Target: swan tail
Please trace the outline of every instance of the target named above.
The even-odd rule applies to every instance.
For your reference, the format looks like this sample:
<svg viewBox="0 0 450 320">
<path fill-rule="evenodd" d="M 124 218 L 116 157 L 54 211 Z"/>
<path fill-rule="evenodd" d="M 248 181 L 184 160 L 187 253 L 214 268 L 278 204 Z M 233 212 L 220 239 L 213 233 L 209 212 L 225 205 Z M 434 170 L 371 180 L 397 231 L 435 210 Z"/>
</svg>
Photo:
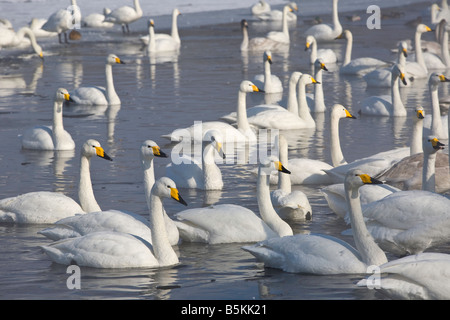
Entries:
<svg viewBox="0 0 450 320">
<path fill-rule="evenodd" d="M 81 234 L 71 229 L 66 228 L 62 227 L 54 227 L 50 228 L 47 228 L 42 230 L 37 233 L 40 234 L 51 240 L 57 241 L 60 240 L 68 238 L 73 238 L 81 236 Z"/>
</svg>

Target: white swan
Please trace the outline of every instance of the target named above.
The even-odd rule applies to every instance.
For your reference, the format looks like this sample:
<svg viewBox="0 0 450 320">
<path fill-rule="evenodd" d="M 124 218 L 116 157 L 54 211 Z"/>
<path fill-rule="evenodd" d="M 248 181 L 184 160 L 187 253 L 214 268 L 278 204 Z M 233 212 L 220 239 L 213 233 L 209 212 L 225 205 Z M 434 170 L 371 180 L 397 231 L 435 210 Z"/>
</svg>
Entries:
<svg viewBox="0 0 450 320">
<path fill-rule="evenodd" d="M 73 150 L 75 147 L 75 143 L 70 134 L 64 129 L 62 112 L 63 106 L 63 102 L 69 100 L 70 96 L 67 90 L 63 88 L 58 88 L 54 96 L 53 113 L 53 126 L 36 126 L 25 131 L 21 138 L 22 146 L 24 149 L 43 150 Z"/>
<path fill-rule="evenodd" d="M 314 94 L 312 98 L 308 100 L 308 105 L 311 112 L 317 112 L 315 113 L 324 112 L 327 110 L 324 99 L 322 75 L 323 71 L 328 71 L 326 66 L 322 59 L 318 58 L 314 63 L 314 78 L 317 82 L 314 87 Z"/>
<path fill-rule="evenodd" d="M 213 129 L 217 130 L 221 133 L 224 143 L 231 142 L 241 142 L 256 141 L 256 135 L 252 130 L 247 119 L 246 104 L 246 94 L 248 93 L 261 91 L 253 83 L 247 80 L 241 82 L 239 89 L 237 105 L 237 128 L 225 122 L 217 121 L 198 122 L 188 128 L 178 129 L 174 130 L 171 134 L 161 136 L 164 138 L 170 139 L 172 141 L 181 141 L 184 139 L 200 142 L 203 140 L 203 136 L 208 130 Z"/>
<path fill-rule="evenodd" d="M 178 257 L 169 241 L 164 221 L 162 198 L 172 198 L 181 203 L 186 204 L 180 196 L 175 183 L 168 178 L 164 177 L 157 180 L 154 185 L 151 192 L 150 225 L 152 232 L 152 245 L 150 246 L 146 241 L 132 235 L 126 233 L 107 231 L 90 233 L 84 236 L 73 238 L 64 239 L 42 247 L 44 251 L 52 261 L 60 264 L 69 265 L 75 263 L 80 266 L 99 268 L 128 268 L 151 267 L 162 267 L 174 265 L 179 263 Z"/>
<path fill-rule="evenodd" d="M 177 213 L 175 222 L 179 228 L 180 236 L 184 241 L 193 242 L 202 242 L 212 244 L 238 242 L 253 242 L 271 238 L 292 235 L 292 230 L 290 226 L 278 216 L 273 207 L 270 199 L 269 180 L 270 173 L 275 170 L 289 173 L 276 158 L 271 157 L 268 159 L 262 160 L 259 166 L 258 172 L 257 189 L 257 198 L 259 210 L 261 218 L 257 216 L 254 212 L 244 207 L 231 204 L 221 204 L 203 208 L 190 209 Z"/>
<path fill-rule="evenodd" d="M 112 231 L 132 234 L 152 243 L 151 231 L 149 228 L 149 221 L 142 216 L 131 212 L 114 210 L 90 212 L 82 215 L 71 216 L 60 220 L 56 222 L 56 226 L 42 230 L 38 233 L 43 235 L 53 240 L 60 240 L 66 238 L 72 238 L 82 236 L 90 233 L 104 231 Z M 155 182 L 153 159 L 156 157 L 168 157 L 153 140 L 146 140 L 141 144 L 140 151 L 141 162 L 144 175 L 144 187 L 148 208 L 150 208 L 151 190 Z M 164 210 L 164 217 L 170 244 L 175 246 L 179 241 L 178 229 Z"/>
<path fill-rule="evenodd" d="M 61 34 L 64 34 L 65 43 L 69 42 L 68 41 L 67 36 L 67 31 L 74 28 L 76 25 L 76 23 L 81 21 L 81 13 L 80 9 L 77 5 L 76 0 L 71 0 L 70 11 L 66 8 L 60 9 L 52 14 L 42 26 L 41 28 L 46 31 L 51 32 L 57 32 L 58 36 L 59 43 L 62 43 Z"/>
<path fill-rule="evenodd" d="M 253 5 L 252 5 L 250 9 L 252 14 L 255 15 L 257 15 L 268 12 L 271 10 L 271 6 L 265 0 L 261 0 L 257 3 Z"/>
<path fill-rule="evenodd" d="M 428 77 L 428 69 L 425 62 L 422 50 L 421 41 L 421 37 L 423 33 L 433 31 L 429 27 L 424 24 L 417 25 L 414 39 L 415 61 L 406 61 L 406 70 L 408 77 L 412 77 L 415 79 L 419 79 Z"/>
<path fill-rule="evenodd" d="M 438 87 L 440 83 L 445 82 L 450 82 L 450 80 L 444 74 L 435 72 L 430 75 L 428 83 L 429 90 L 430 94 L 432 114 L 425 117 L 424 122 L 424 134 L 427 135 L 431 134 L 436 136 L 440 139 L 448 139 L 448 121 L 448 116 L 441 116 L 439 101 Z"/>
<path fill-rule="evenodd" d="M 92 190 L 92 186 L 89 169 L 89 163 L 91 156 L 96 155 L 107 160 L 112 160 L 104 151 L 100 144 L 94 140 L 88 140 L 84 145 L 81 152 L 81 161 L 79 181 L 79 191 L 78 195 L 80 203 L 79 204 L 71 198 L 60 193 L 43 191 L 32 192 L 13 197 L 7 198 L 0 201 L 0 221 L 21 224 L 51 224 L 63 218 L 87 212 L 96 211 L 99 207 L 96 201 Z"/>
<path fill-rule="evenodd" d="M 203 190 L 221 190 L 223 187 L 223 183 L 221 171 L 215 161 L 215 152 L 217 152 L 224 160 L 225 156 L 222 146 L 222 138 L 220 132 L 213 129 L 207 131 L 203 138 L 202 157 L 201 162 L 187 155 L 184 155 L 177 157 L 175 162 L 172 154 L 172 162 L 166 166 L 166 176 L 170 178 L 181 188 L 195 188 Z"/>
<path fill-rule="evenodd" d="M 149 38 L 147 48 L 147 53 L 151 54 L 163 52 L 177 52 L 180 47 L 180 42 L 178 42 L 173 38 L 169 36 L 167 37 L 158 37 L 157 39 L 154 30 L 154 22 L 151 18 L 148 23 L 149 31 Z"/>
<path fill-rule="evenodd" d="M 266 37 L 257 37 L 249 39 L 248 32 L 248 23 L 244 18 L 241 22 L 241 27 L 243 38 L 240 47 L 241 52 L 254 51 L 258 52 L 267 50 L 276 51 L 287 51 L 289 48 L 289 43 L 284 43 L 270 39 Z"/>
<path fill-rule="evenodd" d="M 336 38 L 341 39 L 345 37 L 347 41 L 344 59 L 339 71 L 341 74 L 358 75 L 363 75 L 378 68 L 383 67 L 390 65 L 390 63 L 377 59 L 369 57 L 363 57 L 352 59 L 353 36 L 350 30 L 344 30 L 342 34 Z"/>
<path fill-rule="evenodd" d="M 336 63 L 337 61 L 337 57 L 335 53 L 332 49 L 318 49 L 317 41 L 315 40 L 314 36 L 310 35 L 309 34 L 306 38 L 305 51 L 309 49 L 310 49 L 310 64 L 314 64 L 316 60 L 316 59 L 320 58 L 323 62 L 327 64 L 332 63 Z"/>
<path fill-rule="evenodd" d="M 114 64 L 125 64 L 119 57 L 114 54 L 109 54 L 106 58 L 105 64 L 105 68 L 106 88 L 101 86 L 94 86 L 80 87 L 71 92 L 70 96 L 76 104 L 89 105 L 117 105 L 121 103 L 121 101 L 115 90 L 113 79 L 112 66 Z"/>
<path fill-rule="evenodd" d="M 332 13 L 333 25 L 320 24 L 313 26 L 306 30 L 305 35 L 311 35 L 315 37 L 316 41 L 321 42 L 328 41 L 332 41 L 341 34 L 343 30 L 339 20 L 338 11 L 338 0 L 332 0 L 333 2 Z"/>
<path fill-rule="evenodd" d="M 391 87 L 391 81 L 392 75 L 391 68 L 378 68 L 364 75 L 363 77 L 368 87 Z M 398 54 L 396 63 L 404 69 L 406 78 L 408 78 L 408 75 L 406 71 L 407 44 L 405 41 L 404 41 L 400 41 L 398 44 Z"/>
<path fill-rule="evenodd" d="M 180 48 L 181 44 L 181 40 L 179 36 L 178 25 L 177 21 L 178 17 L 182 13 L 176 7 L 172 12 L 172 19 L 171 32 L 170 34 L 160 33 L 155 33 L 155 38 L 156 40 L 161 38 L 169 39 L 167 40 L 173 41 L 178 44 L 178 49 Z M 150 37 L 151 36 L 148 35 L 140 37 L 140 39 L 144 45 L 148 45 Z"/>
<path fill-rule="evenodd" d="M 116 24 L 121 24 L 123 33 L 128 32 L 129 34 L 129 24 L 134 22 L 141 18 L 143 14 L 140 4 L 139 0 L 134 0 L 134 8 L 130 6 L 123 6 L 115 9 L 105 16 L 105 22 L 110 22 Z"/>
<path fill-rule="evenodd" d="M 402 101 L 400 96 L 398 78 L 402 81 L 404 85 L 408 85 L 407 84 L 404 71 L 400 65 L 396 64 L 392 67 L 391 74 L 392 72 L 391 81 L 391 95 L 375 96 L 369 97 L 365 99 L 361 102 L 360 114 L 374 116 L 382 116 L 399 117 L 407 115 L 406 109 Z"/>
<path fill-rule="evenodd" d="M 290 44 L 290 39 L 289 30 L 288 19 L 287 17 L 288 13 L 293 11 L 293 10 L 290 5 L 286 5 L 283 7 L 282 16 L 282 31 L 273 31 L 269 32 L 266 36 L 267 38 L 275 41 L 278 42 L 286 44 Z"/>
<path fill-rule="evenodd" d="M 32 31 L 36 37 L 36 38 L 47 37 L 57 36 L 57 33 L 55 32 L 49 32 L 42 29 L 42 27 L 47 21 L 46 19 L 32 18 L 30 22 L 29 23 L 29 27 Z"/>
<path fill-rule="evenodd" d="M 266 21 L 282 21 L 284 17 L 284 12 L 280 10 L 272 10 L 264 12 L 257 14 L 255 14 L 259 20 Z M 294 14 L 294 11 L 298 11 L 298 7 L 296 3 L 294 2 L 290 2 L 289 5 L 291 9 L 291 10 L 287 12 L 286 16 L 286 20 L 289 22 L 296 22 L 297 20 L 297 16 L 295 12 Z"/>
<path fill-rule="evenodd" d="M 271 193 L 271 200 L 274 208 L 282 219 L 293 219 L 312 220 L 312 209 L 308 199 L 305 193 L 299 190 L 292 190 L 290 175 L 279 172 L 278 175 L 278 188 Z M 288 144 L 286 138 L 282 135 L 278 135 L 279 157 L 281 163 L 288 163 Z"/>
<path fill-rule="evenodd" d="M 12 29 L 4 27 L 0 27 L 0 48 L 23 46 L 25 36 L 29 39 L 34 52 L 41 58 L 43 58 L 43 51 L 41 47 L 37 42 L 34 34 L 30 28 L 26 27 L 21 28 L 16 32 Z"/>
<path fill-rule="evenodd" d="M 85 17 L 83 17 L 81 23 L 83 27 L 98 28 L 112 28 L 114 25 L 114 23 L 105 21 L 105 17 L 112 11 L 108 8 L 104 8 L 103 10 L 103 14 L 99 13 L 93 13 Z"/>
<path fill-rule="evenodd" d="M 350 215 L 356 249 L 347 243 L 335 237 L 317 234 L 301 234 L 269 239 L 251 246 L 245 246 L 241 248 L 252 254 L 267 267 L 280 269 L 286 272 L 297 273 L 305 273 L 322 275 L 339 274 L 366 273 L 368 267 L 373 265 L 377 266 L 387 262 L 386 254 L 376 244 L 365 226 L 361 210 L 358 188 L 364 184 L 380 183 L 374 179 L 358 170 L 352 170 L 346 175 L 345 186 L 348 204 L 350 208 Z"/>
<path fill-rule="evenodd" d="M 283 85 L 281 81 L 278 76 L 271 74 L 272 55 L 271 51 L 265 51 L 263 55 L 264 74 L 259 74 L 254 77 L 253 82 L 258 88 L 262 88 L 265 93 L 283 93 Z"/>
</svg>

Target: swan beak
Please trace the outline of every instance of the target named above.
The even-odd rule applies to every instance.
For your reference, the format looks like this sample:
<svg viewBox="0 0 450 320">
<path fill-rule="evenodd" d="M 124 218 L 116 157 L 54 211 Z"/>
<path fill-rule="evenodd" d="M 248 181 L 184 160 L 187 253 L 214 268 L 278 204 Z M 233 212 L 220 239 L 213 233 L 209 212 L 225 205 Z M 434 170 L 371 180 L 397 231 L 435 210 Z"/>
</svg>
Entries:
<svg viewBox="0 0 450 320">
<path fill-rule="evenodd" d="M 406 77 L 405 79 L 405 74 L 403 73 L 400 74 L 400 78 L 405 86 L 406 84 L 407 86 Z"/>
<path fill-rule="evenodd" d="M 244 18 L 241 22 L 241 28 L 248 28 L 248 24 L 246 20 Z"/>
<path fill-rule="evenodd" d="M 74 102 L 74 101 L 67 92 L 65 95 L 64 93 L 64 98 L 65 100 L 70 102 Z"/>
<path fill-rule="evenodd" d="M 307 51 L 309 49 L 310 45 L 310 44 L 308 41 L 305 46 L 305 51 Z"/>
<path fill-rule="evenodd" d="M 284 167 L 280 161 L 278 161 L 277 164 L 278 168 L 277 169 L 278 171 L 284 173 L 291 174 L 291 172 Z"/>
<path fill-rule="evenodd" d="M 106 160 L 114 161 L 113 160 L 109 155 L 107 155 L 102 147 L 95 147 L 96 152 L 97 156 L 98 156 Z"/>
<path fill-rule="evenodd" d="M 170 192 L 171 198 L 172 198 L 178 202 L 186 206 L 187 206 L 187 204 L 183 198 L 179 195 L 179 193 L 178 189 L 174 188 L 170 188 Z"/>
<path fill-rule="evenodd" d="M 427 26 L 425 26 L 425 28 L 427 32 L 431 32 L 433 30 Z"/>
<path fill-rule="evenodd" d="M 123 62 L 120 58 L 116 57 L 118 58 L 115 58 L 115 62 L 118 64 L 125 64 L 125 62 Z"/>
<path fill-rule="evenodd" d="M 353 115 L 346 109 L 345 108 L 346 117 L 349 118 L 354 119 L 358 119 Z"/>
<path fill-rule="evenodd" d="M 439 78 L 441 82 L 450 82 L 450 79 L 447 78 L 443 75 L 439 75 Z"/>
<path fill-rule="evenodd" d="M 369 176 L 370 175 L 364 174 L 359 175 L 359 176 L 364 184 L 383 184 L 383 182 L 379 180 Z"/>
<path fill-rule="evenodd" d="M 312 77 L 311 77 L 313 85 L 314 84 L 320 84 L 320 82 L 319 82 Z"/>
<path fill-rule="evenodd" d="M 423 110 L 418 110 L 417 113 L 417 118 L 420 119 L 424 119 L 425 117 L 424 118 L 424 114 Z"/>
<path fill-rule="evenodd" d="M 407 50 L 405 47 L 402 51 L 405 58 L 406 56 L 407 58 Z"/>
<path fill-rule="evenodd" d="M 260 89 L 255 85 L 252 85 L 253 91 L 254 92 L 264 92 L 264 90 Z"/>
<path fill-rule="evenodd" d="M 324 63 L 320 63 L 322 64 L 320 65 L 322 70 L 328 71 L 328 70 Z"/>
<path fill-rule="evenodd" d="M 42 59 L 44 59 L 43 54 L 43 52 L 40 52 L 39 57 Z"/>
<path fill-rule="evenodd" d="M 222 145 L 220 142 L 216 142 L 216 149 L 219 154 L 222 158 L 223 159 L 227 158 L 226 157 L 226 156 L 223 150 Z"/>
<path fill-rule="evenodd" d="M 336 39 L 343 39 L 343 33 L 340 34 L 340 35 L 335 38 Z"/>
<path fill-rule="evenodd" d="M 168 156 L 162 151 L 161 150 L 159 147 L 155 146 L 153 147 L 152 148 L 153 154 L 158 157 L 160 157 L 167 158 Z"/>
<path fill-rule="evenodd" d="M 440 150 L 444 149 L 445 144 L 441 143 L 437 138 L 435 138 L 427 141 L 431 142 L 432 146 L 435 150 Z"/>
<path fill-rule="evenodd" d="M 270 64 L 274 63 L 272 61 L 272 60 L 271 56 L 268 56 L 267 59 Z"/>
</svg>

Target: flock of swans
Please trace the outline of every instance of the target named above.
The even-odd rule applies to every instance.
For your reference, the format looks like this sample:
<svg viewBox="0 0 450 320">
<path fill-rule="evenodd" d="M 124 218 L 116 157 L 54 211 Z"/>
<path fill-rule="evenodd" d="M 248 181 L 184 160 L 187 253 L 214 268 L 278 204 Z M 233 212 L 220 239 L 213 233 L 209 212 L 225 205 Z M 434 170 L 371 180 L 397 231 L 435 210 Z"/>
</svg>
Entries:
<svg viewBox="0 0 450 320">
<path fill-rule="evenodd" d="M 406 41 L 399 41 L 397 61 L 392 62 L 370 57 L 352 59 L 353 34 L 339 23 L 338 0 L 332 0 L 332 25 L 318 24 L 304 31 L 306 50 L 310 50 L 309 62 L 314 69 L 314 75 L 293 71 L 288 84 L 287 103 L 268 103 L 247 108 L 246 96 L 254 92 L 284 93 L 283 81 L 270 71 L 273 63 L 272 52 L 291 46 L 289 23 L 296 22 L 298 9 L 295 3 L 286 4 L 282 10 L 272 10 L 266 1 L 262 0 L 251 8 L 251 14 L 261 21 L 281 21 L 281 30 L 270 31 L 265 37 L 249 38 L 249 22 L 241 20 L 242 42 L 239 49 L 243 52 L 258 52 L 262 59 L 264 73 L 238 83 L 236 112 L 224 115 L 216 121 L 196 123 L 189 127 L 176 129 L 162 137 L 180 143 L 187 136 L 202 146 L 202 158 L 199 162 L 185 154 L 178 164 L 168 163 L 164 177 L 155 178 L 153 161 L 167 156 L 153 140 L 144 140 L 140 151 L 148 219 L 132 212 L 117 210 L 102 210 L 96 201 L 91 181 L 90 162 L 93 156 L 112 161 L 98 141 L 90 139 L 83 144 L 80 155 L 78 202 L 57 192 L 38 191 L 0 200 L 0 221 L 7 223 L 52 225 L 38 232 L 54 242 L 41 247 L 47 255 L 55 263 L 101 268 L 165 267 L 180 263 L 175 247 L 182 241 L 214 244 L 233 243 L 248 243 L 241 247 L 267 266 L 289 272 L 321 275 L 344 274 L 360 274 L 362 278 L 357 285 L 364 286 L 364 276 L 371 266 L 378 266 L 384 275 L 380 289 L 394 298 L 450 299 L 450 255 L 424 251 L 450 242 L 450 199 L 441 194 L 450 190 L 449 156 L 441 151 L 448 136 L 439 107 L 438 87 L 448 81 L 443 73 L 433 70 L 448 66 L 448 42 L 447 25 L 436 16 L 435 20 L 440 30 L 441 66 L 429 52 L 423 52 L 421 34 L 432 30 L 424 24 L 418 24 L 415 33 L 414 61 L 406 61 L 409 51 Z M 224 146 L 231 143 L 253 143 L 258 141 L 258 132 L 260 128 L 281 130 L 274 147 L 279 150 L 279 157 L 271 156 L 260 160 L 255 174 L 257 213 L 245 207 L 232 204 L 219 204 L 202 208 L 190 208 L 169 216 L 163 206 L 163 199 L 169 198 L 187 206 L 177 188 L 219 190 L 224 188 L 221 169 L 216 162 L 216 157 L 225 158 Z M 113 70 L 125 62 L 111 53 L 105 60 L 105 86 L 83 86 L 71 91 L 59 87 L 54 96 L 52 125 L 37 126 L 23 132 L 21 137 L 22 148 L 38 150 L 74 150 L 75 142 L 63 126 L 63 110 L 74 104 L 97 106 L 121 104 L 114 87 Z M 339 123 L 358 116 L 411 117 L 414 123 L 409 147 L 393 149 L 350 162 L 346 161 L 340 143 Z M 319 185 L 330 209 L 349 224 L 356 247 L 332 236 L 320 234 L 295 234 L 288 219 L 312 220 L 313 211 L 306 195 L 298 190 L 292 190 L 292 185 Z M 391 95 L 368 97 L 358 104 L 358 114 L 351 114 L 345 106 L 337 101 L 328 107 L 325 98 L 322 74 L 328 71 L 327 65 L 338 63 L 341 75 L 361 77 L 370 86 L 389 86 Z M 332 163 L 305 158 L 289 158 L 287 141 L 282 130 L 315 129 L 314 113 L 330 113 L 330 152 Z M 148 35 L 139 38 L 151 55 L 159 52 L 180 51 L 181 43 L 177 22 L 180 10 L 173 9 L 171 34 L 155 33 L 153 19 L 148 20 Z M 83 24 L 93 27 L 110 27 L 114 24 L 120 24 L 124 33 L 129 33 L 129 24 L 142 17 L 143 13 L 138 0 L 134 0 L 134 7 L 127 6 L 85 18 Z M 426 115 L 423 107 L 411 108 L 403 103 L 399 90 L 419 78 L 428 79 L 432 115 Z M 35 52 L 42 58 L 42 52 L 31 29 L 24 28 L 15 33 L 5 19 L 1 26 L 0 45 L 17 45 L 27 35 Z M 58 10 L 41 25 L 42 30 L 55 33 L 59 38 L 70 29 L 64 16 L 68 10 Z M 341 63 L 333 50 L 318 47 L 337 39 L 347 39 L 344 58 Z M 399 257 L 389 262 L 386 252 Z M 306 86 L 314 87 L 313 94 L 306 93 Z M 270 187 L 279 184 L 271 193 Z"/>
</svg>

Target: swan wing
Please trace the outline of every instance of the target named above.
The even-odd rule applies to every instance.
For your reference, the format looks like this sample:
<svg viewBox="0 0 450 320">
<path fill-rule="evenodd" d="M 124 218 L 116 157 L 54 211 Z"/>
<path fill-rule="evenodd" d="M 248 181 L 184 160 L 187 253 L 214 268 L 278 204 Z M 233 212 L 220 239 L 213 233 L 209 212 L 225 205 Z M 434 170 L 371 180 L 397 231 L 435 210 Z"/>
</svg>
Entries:
<svg viewBox="0 0 450 320">
<path fill-rule="evenodd" d="M 72 92 L 70 94 L 71 99 L 77 104 L 88 105 L 109 105 L 106 96 L 106 90 L 104 87 L 96 86 L 89 86 L 87 87 L 81 87 L 76 89 Z"/>
</svg>

